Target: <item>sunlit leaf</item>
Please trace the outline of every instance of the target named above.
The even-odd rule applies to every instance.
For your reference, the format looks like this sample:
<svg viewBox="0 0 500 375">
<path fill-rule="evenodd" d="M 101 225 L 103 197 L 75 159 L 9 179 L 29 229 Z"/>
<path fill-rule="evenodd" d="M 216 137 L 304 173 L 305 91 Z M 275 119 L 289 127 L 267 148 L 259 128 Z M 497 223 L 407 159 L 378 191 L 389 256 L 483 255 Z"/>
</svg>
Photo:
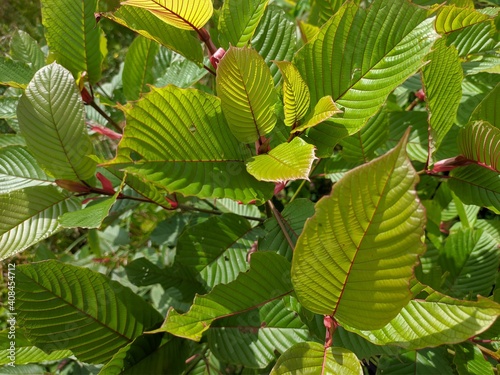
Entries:
<svg viewBox="0 0 500 375">
<path fill-rule="evenodd" d="M 446 5 L 439 8 L 437 14 L 435 22 L 436 31 L 441 34 L 446 34 L 454 31 L 461 30 L 466 27 L 479 23 L 491 21 L 491 17 L 472 8 L 463 8 L 452 5 Z"/>
<path fill-rule="evenodd" d="M 318 100 L 312 112 L 305 118 L 304 123 L 293 129 L 291 133 L 301 132 L 307 129 L 315 126 L 329 119 L 334 115 L 343 112 L 336 105 L 333 100 L 331 96 L 326 96 Z"/>
<path fill-rule="evenodd" d="M 14 60 L 18 60 L 28 64 L 31 66 L 33 73 L 42 68 L 45 64 L 45 57 L 37 42 L 32 38 L 29 34 L 22 30 L 18 30 L 13 34 L 12 38 L 10 48 L 11 46 L 11 55 Z"/>
<path fill-rule="evenodd" d="M 474 345 L 471 343 L 462 343 L 464 344 L 454 346 L 455 355 L 453 362 L 457 369 L 459 374 L 473 374 L 494 375 L 493 369 L 491 365 L 485 357 L 478 346 Z"/>
<path fill-rule="evenodd" d="M 500 129 L 492 126 L 488 123 L 484 122 L 476 122 L 468 125 L 460 131 L 458 140 L 460 152 L 468 159 L 476 161 L 480 164 L 488 167 L 500 173 Z"/>
</svg>

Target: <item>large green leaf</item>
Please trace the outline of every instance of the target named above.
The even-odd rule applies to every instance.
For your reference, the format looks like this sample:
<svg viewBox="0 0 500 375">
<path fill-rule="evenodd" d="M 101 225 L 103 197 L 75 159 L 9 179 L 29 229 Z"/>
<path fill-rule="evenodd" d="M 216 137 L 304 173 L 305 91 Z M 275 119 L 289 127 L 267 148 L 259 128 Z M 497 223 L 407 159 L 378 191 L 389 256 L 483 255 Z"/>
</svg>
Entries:
<svg viewBox="0 0 500 375">
<path fill-rule="evenodd" d="M 433 50 L 428 56 L 430 63 L 423 67 L 422 72 L 422 79 L 425 91 L 429 114 L 429 122 L 431 133 L 432 144 L 434 150 L 438 148 L 447 133 L 453 125 L 462 95 L 461 85 L 462 79 L 462 68 L 458 56 L 457 50 L 453 46 L 447 47 L 445 39 L 439 39 L 435 44 Z"/>
<path fill-rule="evenodd" d="M 129 48 L 126 56 L 122 74 L 123 86 L 123 92 L 127 100 L 138 100 L 141 93 L 149 92 L 148 85 L 149 84 L 153 83 L 154 78 L 152 68 L 155 61 L 155 57 L 159 50 L 159 46 L 157 42 L 139 35 L 132 43 Z"/>
<path fill-rule="evenodd" d="M 321 26 L 325 23 L 339 10 L 341 6 L 344 2 L 344 0 L 311 0 L 311 8 L 308 20 L 309 23 L 313 25 Z M 359 4 L 359 0 L 355 1 Z"/>
<path fill-rule="evenodd" d="M 268 154 L 259 155 L 250 159 L 247 164 L 247 171 L 258 180 L 262 181 L 283 182 L 291 180 L 304 179 L 309 179 L 309 175 L 313 162 L 316 158 L 314 154 L 314 146 L 307 143 L 300 138 L 295 138 L 289 143 L 284 143 L 271 150 Z"/>
<path fill-rule="evenodd" d="M 26 331 L 31 342 L 46 351 L 68 349 L 81 361 L 92 363 L 103 363 L 111 359 L 118 349 L 128 344 L 145 330 L 151 328 L 162 320 L 161 315 L 140 297 L 121 284 L 91 270 L 53 261 L 46 261 L 17 267 L 16 277 L 17 297 L 16 310 L 20 323 Z"/>
<path fill-rule="evenodd" d="M 78 203 L 66 194 L 59 192 L 54 186 L 37 186 L 6 194 L 0 195 L 0 209 L 2 214 L 0 216 L 0 259 L 5 259 L 54 234 L 60 227 L 58 221 L 59 216 L 66 212 L 78 209 Z"/>
<path fill-rule="evenodd" d="M 12 36 L 10 47 L 11 51 L 11 55 L 14 60 L 18 60 L 26 63 L 31 66 L 33 73 L 42 68 L 45 64 L 45 57 L 37 42 L 27 33 L 21 30 L 17 30 Z"/>
<path fill-rule="evenodd" d="M 484 122 L 476 122 L 468 125 L 460 131 L 458 140 L 460 152 L 468 159 L 476 161 L 480 164 L 496 171 L 500 174 L 500 129 L 492 126 L 488 123 Z"/>
<path fill-rule="evenodd" d="M 228 46 L 243 47 L 249 44 L 270 0 L 225 0 L 221 9 L 218 24 L 219 36 L 219 40 L 223 48 L 230 48 Z"/>
<path fill-rule="evenodd" d="M 122 4 L 146 9 L 166 23 L 177 28 L 187 30 L 197 30 L 203 27 L 211 17 L 213 12 L 212 0 L 199 0 L 195 1 L 189 0 L 125 0 Z"/>
<path fill-rule="evenodd" d="M 359 330 L 344 325 L 345 328 L 356 333 L 378 345 L 395 345 L 410 349 L 418 349 L 462 342 L 487 330 L 496 320 L 500 313 L 500 305 L 486 298 L 481 298 L 478 302 L 457 300 L 434 291 L 430 288 L 417 284 L 414 289 L 415 293 L 422 290 L 428 294 L 425 300 L 420 298 L 413 300 L 401 310 L 399 314 L 383 328 L 369 331 Z"/>
<path fill-rule="evenodd" d="M 214 320 L 244 312 L 258 307 L 264 304 L 281 298 L 293 292 L 289 277 L 290 265 L 288 261 L 279 255 L 268 252 L 257 252 L 251 255 L 250 270 L 246 273 L 241 273 L 236 280 L 230 283 L 216 286 L 208 295 L 196 296 L 190 310 L 184 314 L 180 314 L 173 310 L 170 310 L 166 320 L 160 330 L 169 332 L 175 335 L 197 341 L 201 339 L 202 333 L 206 331 Z"/>
<path fill-rule="evenodd" d="M 305 119 L 304 122 L 297 127 L 292 130 L 292 133 L 300 132 L 304 131 L 321 123 L 329 119 L 336 114 L 343 112 L 336 105 L 331 96 L 326 96 L 319 99 L 314 108 Z"/>
<path fill-rule="evenodd" d="M 51 52 L 57 61 L 72 73 L 76 77 L 79 73 L 86 71 L 90 83 L 95 83 L 100 80 L 103 61 L 106 54 L 106 41 L 100 27 L 96 22 L 95 13 L 97 9 L 97 0 L 42 0 L 42 21 L 45 28 L 45 36 Z"/>
<path fill-rule="evenodd" d="M 200 42 L 196 38 L 193 32 L 179 29 L 165 23 L 145 9 L 128 6 L 121 6 L 118 10 L 113 13 L 105 13 L 104 16 L 122 25 L 135 31 L 139 34 L 147 38 L 154 40 L 168 48 L 180 54 L 190 60 L 200 65 L 203 63 L 203 53 Z"/>
<path fill-rule="evenodd" d="M 191 89 L 185 90 L 170 86 L 159 89 L 155 88 L 133 106 L 129 105 L 124 109 L 127 119 L 127 126 L 118 148 L 118 156 L 109 164 L 116 164 L 147 181 L 158 185 L 171 192 L 179 192 L 186 195 L 195 195 L 202 198 L 232 198 L 246 203 L 255 199 L 263 201 L 272 195 L 273 188 L 271 184 L 257 181 L 245 171 L 245 161 L 250 155 L 231 134 L 223 116 L 219 100 L 211 95 Z"/>
<path fill-rule="evenodd" d="M 425 251 L 422 241 L 425 213 L 414 191 L 418 178 L 406 154 L 407 132 L 396 148 L 379 158 L 346 174 L 334 187 L 331 195 L 323 198 L 316 205 L 316 214 L 308 220 L 296 246 L 292 266 L 292 278 L 297 295 L 304 306 L 315 313 L 332 315 L 350 325 L 366 329 L 380 328 L 396 316 L 412 297 L 409 284 L 418 255 Z"/>
<path fill-rule="evenodd" d="M 294 60 L 311 91 L 311 103 L 315 105 L 322 97 L 330 95 L 338 106 L 344 110 L 343 115 L 338 115 L 330 122 L 319 125 L 309 131 L 310 141 L 320 147 L 320 154 L 330 152 L 341 137 L 357 132 L 378 110 L 392 91 L 420 68 L 427 53 L 438 36 L 433 27 L 432 20 L 427 18 L 427 11 L 403 0 L 376 0 L 365 10 L 349 1 L 323 26 L 318 34 L 297 53 Z"/>
<path fill-rule="evenodd" d="M 251 143 L 270 132 L 274 127 L 277 120 L 275 112 L 275 107 L 277 100 L 277 95 L 275 91 L 272 77 L 269 69 L 262 57 L 254 50 L 250 48 L 237 48 L 231 47 L 218 64 L 216 85 L 217 93 L 221 100 L 223 110 L 230 127 L 231 131 L 240 142 Z"/>
<path fill-rule="evenodd" d="M 93 154 L 93 147 L 86 129 L 83 105 L 74 80 L 69 71 L 57 64 L 53 63 L 39 70 L 31 81 L 19 103 L 17 114 L 21 130 L 29 149 L 41 165 L 56 178 L 71 180 L 89 180 L 95 175 L 96 162 L 87 156 Z"/>
<path fill-rule="evenodd" d="M 312 342 L 306 342 L 297 344 L 287 350 L 278 360 L 270 375 L 282 375 L 305 374 L 315 375 L 318 374 L 325 375 L 329 374 L 350 375 L 362 375 L 363 371 L 359 362 L 353 352 L 343 348 L 333 347 L 325 348 L 323 344 Z"/>
<path fill-rule="evenodd" d="M 52 180 L 38 165 L 33 157 L 25 148 L 18 146 L 9 146 L 11 147 L 0 148 L 0 194 L 8 193 L 17 190 L 33 186 L 50 185 Z"/>
<path fill-rule="evenodd" d="M 14 61 L 8 58 L 0 57 L 0 84 L 3 85 L 11 86 L 11 87 L 24 89 L 29 82 L 33 76 L 33 71 L 30 66 L 23 62 L 19 61 Z"/>
<path fill-rule="evenodd" d="M 275 358 L 277 353 L 282 353 L 295 344 L 310 339 L 309 329 L 300 319 L 295 311 L 288 309 L 283 300 L 278 300 L 246 313 L 233 317 L 224 318 L 214 323 L 208 332 L 208 340 L 211 350 L 219 359 L 252 368 L 266 368 Z"/>
<path fill-rule="evenodd" d="M 463 8 L 452 5 L 446 5 L 439 8 L 436 17 L 435 23 L 436 31 L 441 34 L 447 34 L 454 31 L 458 31 L 470 26 L 480 23 L 493 21 L 491 17 L 478 11 L 473 8 Z"/>
</svg>

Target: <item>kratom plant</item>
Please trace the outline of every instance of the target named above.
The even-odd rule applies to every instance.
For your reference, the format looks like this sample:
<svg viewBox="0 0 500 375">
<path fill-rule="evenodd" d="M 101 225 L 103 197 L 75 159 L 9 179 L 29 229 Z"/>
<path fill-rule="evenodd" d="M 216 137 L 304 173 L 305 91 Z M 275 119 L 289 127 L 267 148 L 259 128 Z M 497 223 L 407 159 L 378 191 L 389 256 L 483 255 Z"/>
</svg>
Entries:
<svg viewBox="0 0 500 375">
<path fill-rule="evenodd" d="M 0 113 L 5 121 L 0 140 L 0 258 L 15 263 L 15 302 L 3 308 L 16 313 L 15 366 L 8 356 L 9 329 L 0 332 L 3 371 L 118 374 L 435 374 L 489 374 L 498 373 L 500 296 L 498 285 L 500 230 L 500 102 L 499 7 L 492 3 L 420 1 L 394 0 L 355 1 L 320 0 L 302 1 L 229 0 L 214 3 L 210 0 L 128 0 L 113 8 L 96 0 L 42 0 L 42 16 L 47 47 L 43 48 L 24 31 L 12 31 L 11 53 L 0 61 L 0 82 L 9 87 L 0 99 Z M 137 32 L 118 73 L 109 74 L 104 24 Z"/>
</svg>

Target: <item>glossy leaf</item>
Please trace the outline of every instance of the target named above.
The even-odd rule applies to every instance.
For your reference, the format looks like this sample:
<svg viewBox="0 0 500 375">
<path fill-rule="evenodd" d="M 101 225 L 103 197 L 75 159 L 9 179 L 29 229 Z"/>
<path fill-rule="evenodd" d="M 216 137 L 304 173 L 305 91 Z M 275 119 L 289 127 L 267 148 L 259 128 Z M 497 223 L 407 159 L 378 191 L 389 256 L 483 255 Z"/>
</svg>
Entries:
<svg viewBox="0 0 500 375">
<path fill-rule="evenodd" d="M 379 109 L 389 94 L 422 66 L 425 57 L 438 36 L 435 32 L 426 10 L 402 0 L 376 0 L 365 10 L 350 2 L 344 4 L 339 10 L 322 28 L 318 34 L 297 53 L 294 60 L 311 91 L 311 102 L 315 105 L 322 97 L 330 95 L 338 106 L 344 111 L 342 116 L 336 116 L 333 121 L 320 125 L 309 131 L 309 139 L 320 149 L 320 155 L 329 153 L 340 139 L 359 130 Z"/>
<path fill-rule="evenodd" d="M 248 46 L 270 0 L 225 0 L 220 12 L 218 27 L 219 33 L 219 40 L 223 48 L 227 49 L 230 45 L 236 47 L 241 47 Z"/>
<path fill-rule="evenodd" d="M 13 34 L 10 47 L 11 51 L 11 55 L 14 60 L 18 60 L 23 62 L 31 66 L 33 73 L 42 68 L 45 64 L 45 57 L 37 42 L 32 38 L 29 34 L 22 30 L 18 30 Z"/>
<path fill-rule="evenodd" d="M 0 194 L 3 194 L 29 187 L 36 186 L 50 185 L 53 184 L 52 179 L 39 167 L 34 158 L 25 148 L 17 146 L 9 146 L 11 147 L 0 148 Z"/>
<path fill-rule="evenodd" d="M 463 77 L 462 70 L 457 51 L 454 47 L 447 47 L 445 39 L 440 39 L 435 44 L 433 50 L 428 56 L 430 63 L 422 68 L 422 79 L 425 92 L 429 115 L 429 121 L 432 143 L 434 150 L 438 148 L 447 133 L 453 125 L 456 115 L 462 94 L 461 83 Z"/>
<path fill-rule="evenodd" d="M 145 330 L 152 327 L 161 321 L 161 315 L 140 297 L 121 284 L 91 270 L 53 261 L 47 261 L 17 267 L 16 277 L 17 295 L 16 311 L 20 322 L 26 330 L 29 340 L 44 350 L 69 349 L 79 360 L 91 363 L 103 363 L 109 360 L 118 349 L 128 344 Z M 87 337 L 98 337 L 98 340 L 91 340 Z"/>
<path fill-rule="evenodd" d="M 91 179 L 95 174 L 96 162 L 87 157 L 93 153 L 93 147 L 87 132 L 85 124 L 83 105 L 74 80 L 69 71 L 57 64 L 53 63 L 39 70 L 31 81 L 19 103 L 17 114 L 21 130 L 30 151 L 41 165 L 56 178 L 62 179 L 83 181 Z"/>
<path fill-rule="evenodd" d="M 277 100 L 277 96 L 270 71 L 262 57 L 255 50 L 248 48 L 235 48 L 231 47 L 219 63 L 216 83 L 217 93 L 221 100 L 222 108 L 232 133 L 240 142 L 251 143 L 270 132 L 274 127 L 277 120 L 275 112 L 275 107 Z"/>
<path fill-rule="evenodd" d="M 491 17 L 478 11 L 473 8 L 463 8 L 452 5 L 446 5 L 439 8 L 435 22 L 436 31 L 441 34 L 445 34 L 465 28 L 479 23 L 491 21 Z"/>
<path fill-rule="evenodd" d="M 304 123 L 293 129 L 292 133 L 300 132 L 304 131 L 321 123 L 327 120 L 336 114 L 343 112 L 336 105 L 331 96 L 326 96 L 318 100 L 312 112 L 308 115 L 304 121 Z"/>
<path fill-rule="evenodd" d="M 290 126 L 296 124 L 305 116 L 309 109 L 310 99 L 309 89 L 295 66 L 291 63 L 283 61 L 281 62 L 275 62 L 282 74 L 283 80 L 283 94 L 285 117 L 284 121 L 285 125 Z"/>
<path fill-rule="evenodd" d="M 363 371 L 359 362 L 354 353 L 346 349 L 335 347 L 325 348 L 323 344 L 312 342 L 306 342 L 297 344 L 287 350 L 278 360 L 270 375 L 307 374 L 319 374 L 323 375 L 330 374 L 355 375 L 362 375 Z"/>
<path fill-rule="evenodd" d="M 485 122 L 476 122 L 468 125 L 460 131 L 458 142 L 460 151 L 467 159 L 476 161 L 480 164 L 490 168 L 500 173 L 500 129 L 496 128 Z"/>
<path fill-rule="evenodd" d="M 258 180 L 263 181 L 282 182 L 299 179 L 309 179 L 309 175 L 313 162 L 316 158 L 314 154 L 314 146 L 307 143 L 299 138 L 295 138 L 289 143 L 284 143 L 271 150 L 268 154 L 258 155 L 249 160 L 247 164 L 247 171 Z"/>
<path fill-rule="evenodd" d="M 118 157 L 109 163 L 125 169 L 130 173 L 171 192 L 177 192 L 187 195 L 195 195 L 201 198 L 230 198 L 246 202 L 254 200 L 264 200 L 272 194 L 273 188 L 271 184 L 262 183 L 257 181 L 245 171 L 244 162 L 250 156 L 247 150 L 243 149 L 230 132 L 223 116 L 219 100 L 213 96 L 191 89 L 185 90 L 170 86 L 159 89 L 155 88 L 133 106 L 129 105 L 124 109 L 127 117 L 127 126 L 118 148 Z"/>
<path fill-rule="evenodd" d="M 33 72 L 29 65 L 23 62 L 18 61 L 14 61 L 10 59 L 1 57 L 0 60 L 0 84 L 3 85 L 11 86 L 11 87 L 24 89 L 33 77 Z"/>
<path fill-rule="evenodd" d="M 5 259 L 33 245 L 57 232 L 60 228 L 58 221 L 58 217 L 66 212 L 76 210 L 78 207 L 76 201 L 66 194 L 59 192 L 54 186 L 37 186 L 26 189 L 0 195 L 0 207 L 2 214 L 0 218 L 0 259 Z"/>
<path fill-rule="evenodd" d="M 331 315 L 347 324 L 365 329 L 380 328 L 396 316 L 412 297 L 409 286 L 418 255 L 424 252 L 422 240 L 424 222 L 424 212 L 414 191 L 418 178 L 405 152 L 408 135 L 407 132 L 396 148 L 383 156 L 348 173 L 334 185 L 331 195 L 323 198 L 316 204 L 316 214 L 308 220 L 296 246 L 292 266 L 292 278 L 299 301 L 308 309 L 319 314 Z"/>
<path fill-rule="evenodd" d="M 45 36 L 51 52 L 59 63 L 71 72 L 75 77 L 83 71 L 87 72 L 88 80 L 93 84 L 100 80 L 103 61 L 106 54 L 106 41 L 100 27 L 96 22 L 95 15 L 97 8 L 97 0 L 42 0 L 42 21 L 46 31 Z"/>
<path fill-rule="evenodd" d="M 212 0 L 199 0 L 195 1 L 189 0 L 125 0 L 122 4 L 146 9 L 166 23 L 177 28 L 185 30 L 196 30 L 202 28 L 208 21 L 211 17 L 213 12 Z"/>
<path fill-rule="evenodd" d="M 250 269 L 247 273 L 241 273 L 236 280 L 228 284 L 216 286 L 208 295 L 196 297 L 189 311 L 184 314 L 180 314 L 173 310 L 170 310 L 166 320 L 160 330 L 169 332 L 177 336 L 199 341 L 202 337 L 202 333 L 206 331 L 214 320 L 246 311 L 283 297 L 293 292 L 289 277 L 289 262 L 277 254 L 256 252 L 251 256 Z M 236 293 L 240 297 L 237 299 L 233 298 Z"/>
</svg>

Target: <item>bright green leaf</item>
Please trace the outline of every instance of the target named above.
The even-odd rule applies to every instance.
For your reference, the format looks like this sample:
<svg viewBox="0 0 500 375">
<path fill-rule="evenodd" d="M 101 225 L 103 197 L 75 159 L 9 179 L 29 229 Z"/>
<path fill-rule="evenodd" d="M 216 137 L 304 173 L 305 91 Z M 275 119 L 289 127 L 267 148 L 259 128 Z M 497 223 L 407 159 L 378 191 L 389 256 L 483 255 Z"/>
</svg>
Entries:
<svg viewBox="0 0 500 375">
<path fill-rule="evenodd" d="M 24 89 L 33 77 L 33 72 L 30 66 L 23 62 L 18 61 L 14 61 L 10 59 L 6 58 L 0 58 L 0 85 L 6 85 L 11 87 Z"/>
<path fill-rule="evenodd" d="M 254 50 L 249 48 L 237 48 L 231 47 L 218 64 L 216 85 L 217 93 L 221 100 L 223 111 L 233 134 L 240 142 L 251 143 L 270 132 L 274 127 L 277 120 L 275 112 L 275 107 L 277 100 L 277 95 L 275 91 L 272 77 L 269 69 L 262 57 Z"/>
<path fill-rule="evenodd" d="M 93 153 L 93 147 L 85 125 L 83 104 L 73 78 L 69 72 L 60 65 L 53 63 L 38 71 L 28 86 L 18 106 L 17 115 L 20 127 L 29 149 L 40 164 L 56 178 L 82 181 L 91 179 L 95 174 L 96 162 L 87 157 Z"/>
<path fill-rule="evenodd" d="M 460 152 L 468 159 L 476 161 L 480 164 L 490 168 L 500 173 L 500 129 L 496 128 L 485 122 L 476 122 L 468 125 L 460 131 L 458 140 Z"/>
<path fill-rule="evenodd" d="M 473 25 L 478 23 L 491 22 L 492 18 L 485 14 L 479 12 L 472 8 L 461 8 L 454 5 L 447 5 L 439 8 L 438 11 L 435 22 L 436 31 L 441 34 L 447 34 Z"/>
<path fill-rule="evenodd" d="M 320 99 L 316 104 L 312 112 L 308 115 L 304 121 L 304 123 L 297 127 L 292 130 L 292 133 L 301 132 L 307 129 L 315 126 L 329 119 L 334 115 L 343 112 L 336 105 L 333 100 L 331 96 L 325 96 Z"/>
<path fill-rule="evenodd" d="M 414 191 L 418 178 L 405 152 L 408 134 L 407 132 L 397 147 L 385 155 L 351 171 L 335 184 L 331 195 L 323 198 L 316 205 L 316 213 L 307 223 L 297 243 L 292 264 L 292 278 L 299 301 L 308 309 L 319 314 L 331 315 L 347 324 L 365 329 L 380 328 L 396 316 L 412 297 L 409 284 L 418 255 L 423 253 L 424 247 L 422 241 L 424 221 L 424 211 Z"/>
<path fill-rule="evenodd" d="M 495 375 L 492 367 L 481 351 L 479 347 L 470 343 L 462 343 L 464 344 L 454 346 L 455 355 L 453 363 L 454 363 L 460 375 L 470 374 Z"/>
<path fill-rule="evenodd" d="M 339 10 L 341 6 L 344 2 L 344 0 L 312 0 L 311 3 L 311 8 L 309 16 L 308 21 L 311 25 L 321 26 L 325 23 Z M 359 0 L 354 1 L 359 4 Z"/>
<path fill-rule="evenodd" d="M 10 48 L 11 48 L 11 55 L 14 60 L 18 60 L 30 65 L 34 73 L 40 69 L 45 65 L 45 57 L 43 53 L 38 44 L 29 34 L 22 30 L 17 30 L 12 37 Z"/>
<path fill-rule="evenodd" d="M 284 143 L 271 150 L 268 154 L 259 155 L 250 159 L 247 164 L 247 171 L 258 180 L 263 181 L 282 182 L 299 179 L 309 179 L 309 175 L 313 162 L 316 158 L 314 154 L 314 146 L 307 143 L 300 138 L 296 137 L 289 143 Z"/>
</svg>

